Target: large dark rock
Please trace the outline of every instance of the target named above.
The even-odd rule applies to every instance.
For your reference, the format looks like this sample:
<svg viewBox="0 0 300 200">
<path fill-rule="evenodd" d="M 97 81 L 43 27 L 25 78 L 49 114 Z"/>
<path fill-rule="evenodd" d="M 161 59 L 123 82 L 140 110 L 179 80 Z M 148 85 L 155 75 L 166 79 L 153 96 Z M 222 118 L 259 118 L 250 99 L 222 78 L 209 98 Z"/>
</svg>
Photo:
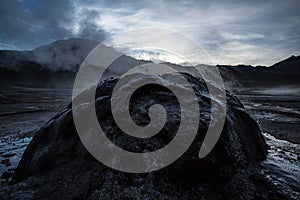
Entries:
<svg viewBox="0 0 300 200">
<path fill-rule="evenodd" d="M 38 131 L 27 148 L 17 168 L 14 178 L 16 182 L 24 181 L 15 185 L 25 184 L 25 193 L 30 188 L 34 191 L 30 197 L 50 199 L 62 197 L 66 199 L 81 198 L 89 199 L 100 198 L 106 199 L 115 198 L 148 198 L 153 199 L 162 198 L 189 199 L 193 198 L 198 199 L 203 197 L 210 199 L 241 199 L 262 197 L 248 178 L 250 169 L 265 158 L 267 153 L 266 144 L 257 124 L 246 112 L 240 101 L 234 96 L 227 92 L 227 114 L 225 124 L 220 139 L 210 154 L 202 159 L 198 159 L 198 153 L 209 124 L 211 111 L 210 98 L 206 85 L 202 79 L 185 74 L 184 75 L 194 89 L 198 99 L 201 119 L 198 134 L 191 146 L 179 159 L 167 167 L 154 172 L 141 174 L 130 174 L 114 170 L 105 166 L 93 158 L 83 146 L 77 134 L 73 121 L 71 105 L 52 119 Z M 180 109 L 178 101 L 172 92 L 164 87 L 156 85 L 147 85 L 137 90 L 131 98 L 130 111 L 134 121 L 141 125 L 149 123 L 147 111 L 151 105 L 158 103 L 164 106 L 168 114 L 167 121 L 162 131 L 155 136 L 148 139 L 137 139 L 123 133 L 114 122 L 110 109 L 110 96 L 118 78 L 110 78 L 98 84 L 96 95 L 96 109 L 99 122 L 109 138 L 117 145 L 127 150 L 138 152 L 151 151 L 162 147 L 172 140 L 177 131 L 180 120 Z M 80 98 L 85 95 L 87 91 L 77 98 Z"/>
</svg>

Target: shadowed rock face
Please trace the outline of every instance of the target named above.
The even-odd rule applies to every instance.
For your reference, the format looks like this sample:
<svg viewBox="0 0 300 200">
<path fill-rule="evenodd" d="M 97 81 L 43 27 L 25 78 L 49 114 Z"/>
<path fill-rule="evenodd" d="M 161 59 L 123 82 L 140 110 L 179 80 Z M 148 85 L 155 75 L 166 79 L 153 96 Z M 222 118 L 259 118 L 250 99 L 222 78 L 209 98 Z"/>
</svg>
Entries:
<svg viewBox="0 0 300 200">
<path fill-rule="evenodd" d="M 226 121 L 220 138 L 213 150 L 206 158 L 199 159 L 198 154 L 209 123 L 211 110 L 210 97 L 206 85 L 202 79 L 184 74 L 196 93 L 200 110 L 200 123 L 197 136 L 188 150 L 176 161 L 167 167 L 155 172 L 140 174 L 130 174 L 114 170 L 105 166 L 93 158 L 83 146 L 77 134 L 73 121 L 71 105 L 52 119 L 38 131 L 24 153 L 14 176 L 16 182 L 22 181 L 35 189 L 34 197 L 53 198 L 63 195 L 65 199 L 80 198 L 100 198 L 125 197 L 130 198 L 138 195 L 142 198 L 150 197 L 150 199 L 165 198 L 173 198 L 177 199 L 203 197 L 211 199 L 229 198 L 236 199 L 254 197 L 260 193 L 254 192 L 255 188 L 248 178 L 248 171 L 257 163 L 265 159 L 267 152 L 266 145 L 257 123 L 246 113 L 242 104 L 235 96 L 227 92 L 227 112 Z M 130 113 L 134 121 L 141 126 L 149 123 L 148 110 L 154 104 L 158 103 L 164 106 L 167 112 L 167 121 L 163 129 L 155 136 L 145 139 L 138 139 L 123 133 L 117 126 L 113 119 L 110 109 L 110 97 L 113 89 L 118 80 L 117 78 L 110 78 L 98 84 L 96 95 L 96 111 L 99 122 L 106 135 L 117 145 L 126 150 L 136 152 L 143 152 L 152 151 L 161 148 L 170 142 L 176 133 L 180 122 L 180 107 L 178 101 L 173 93 L 164 87 L 154 84 L 146 85 L 136 90 L 131 99 L 130 106 Z M 88 91 L 86 91 L 76 98 L 83 98 Z"/>
</svg>

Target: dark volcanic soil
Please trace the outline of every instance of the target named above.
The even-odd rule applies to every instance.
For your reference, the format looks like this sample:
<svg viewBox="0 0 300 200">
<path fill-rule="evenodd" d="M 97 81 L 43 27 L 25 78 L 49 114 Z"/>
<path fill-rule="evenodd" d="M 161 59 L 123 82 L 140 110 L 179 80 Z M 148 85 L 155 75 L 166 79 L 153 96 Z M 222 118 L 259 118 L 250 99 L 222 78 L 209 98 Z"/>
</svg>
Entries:
<svg viewBox="0 0 300 200">
<path fill-rule="evenodd" d="M 268 133 L 276 137 L 276 138 L 286 140 L 295 143 L 300 144 L 300 98 L 299 96 L 259 95 L 253 95 L 238 95 L 239 99 L 244 103 L 246 109 L 256 120 L 259 124 L 263 132 Z"/>
</svg>

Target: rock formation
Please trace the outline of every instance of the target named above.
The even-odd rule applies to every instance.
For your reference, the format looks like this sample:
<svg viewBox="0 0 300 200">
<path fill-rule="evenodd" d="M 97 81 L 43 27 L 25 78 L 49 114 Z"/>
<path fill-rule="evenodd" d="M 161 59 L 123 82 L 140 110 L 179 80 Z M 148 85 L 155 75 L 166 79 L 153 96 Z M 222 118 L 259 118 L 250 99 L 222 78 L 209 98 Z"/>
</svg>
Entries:
<svg viewBox="0 0 300 200">
<path fill-rule="evenodd" d="M 249 178 L 258 163 L 266 158 L 267 151 L 266 144 L 257 124 L 246 112 L 240 101 L 234 96 L 227 92 L 227 114 L 225 124 L 220 138 L 213 150 L 206 158 L 199 159 L 198 154 L 202 142 L 207 130 L 211 112 L 210 99 L 206 84 L 201 78 L 197 78 L 187 74 L 183 74 L 193 88 L 197 97 L 200 108 L 200 114 L 201 118 L 197 136 L 191 146 L 180 158 L 170 165 L 160 170 L 148 173 L 138 174 L 133 174 L 117 171 L 105 166 L 91 156 L 80 141 L 73 121 L 71 104 L 64 110 L 58 114 L 36 133 L 33 139 L 27 148 L 17 168 L 14 176 L 15 184 L 10 190 L 7 198 L 15 198 L 19 197 L 51 199 L 56 198 L 73 199 L 84 199 L 138 198 L 136 197 L 155 199 L 161 198 L 188 199 L 194 198 L 221 199 L 244 199 L 267 196 L 265 190 L 258 191 L 256 185 Z M 135 122 L 140 125 L 149 123 L 148 111 L 150 106 L 156 103 L 162 104 L 168 113 L 167 121 L 163 129 L 155 136 L 145 139 L 137 139 L 123 133 L 117 126 L 113 119 L 110 109 L 110 95 L 119 78 L 110 78 L 98 84 L 96 92 L 96 111 L 99 122 L 106 135 L 117 145 L 129 151 L 139 152 L 152 151 L 162 147 L 172 140 L 180 122 L 180 107 L 176 98 L 172 92 L 164 87 L 156 85 L 147 85 L 135 91 L 131 99 L 130 112 Z"/>
</svg>

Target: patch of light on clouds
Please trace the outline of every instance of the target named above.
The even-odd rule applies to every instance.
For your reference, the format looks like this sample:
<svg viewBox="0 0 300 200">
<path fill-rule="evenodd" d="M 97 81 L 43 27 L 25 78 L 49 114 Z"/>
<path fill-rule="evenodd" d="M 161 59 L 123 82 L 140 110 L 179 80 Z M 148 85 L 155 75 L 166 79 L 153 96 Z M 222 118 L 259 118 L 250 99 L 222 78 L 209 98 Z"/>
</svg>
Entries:
<svg viewBox="0 0 300 200">
<path fill-rule="evenodd" d="M 166 62 L 178 64 L 182 64 L 180 65 L 187 63 L 187 60 L 177 55 L 172 53 L 173 52 L 168 52 L 160 50 L 154 49 L 155 50 L 145 49 L 141 50 L 133 50 L 128 52 L 127 55 L 135 58 L 139 60 L 151 61 L 155 63 L 162 63 Z"/>
<path fill-rule="evenodd" d="M 178 32 L 172 30 L 152 28 L 141 28 L 115 35 L 104 42 L 108 46 L 112 46 L 117 50 L 126 54 L 134 57 L 140 59 L 145 59 L 147 60 L 167 62 L 178 64 L 189 62 L 192 64 L 209 64 L 207 65 L 218 64 L 212 60 L 210 54 L 199 44 L 182 34 Z M 153 53 L 156 51 L 158 53 Z"/>
<path fill-rule="evenodd" d="M 203 46 L 218 64 L 240 64 L 242 63 L 256 65 L 270 65 L 279 60 L 288 57 L 292 54 L 298 52 L 286 46 L 284 49 L 275 42 L 279 40 L 283 43 L 289 43 L 289 47 L 294 44 L 287 40 L 289 36 L 286 30 L 276 30 L 278 25 L 287 25 L 283 22 L 279 22 L 285 17 L 277 5 L 288 10 L 291 6 L 286 3 L 275 2 L 260 2 L 252 3 L 242 2 L 234 3 L 232 2 L 228 3 L 213 1 L 209 2 L 197 1 L 163 2 L 150 1 L 146 3 L 140 3 L 136 7 L 129 3 L 122 4 L 122 8 L 115 7 L 102 9 L 101 20 L 100 25 L 108 32 L 113 34 L 122 32 L 137 28 L 146 27 L 165 28 L 177 31 L 193 39 Z M 293 25 L 299 23 L 297 20 Z M 281 20 L 277 23 L 277 18 Z M 276 32 L 280 32 L 279 37 Z M 149 45 L 145 41 L 145 46 Z M 131 45 L 130 48 L 135 48 Z"/>
<path fill-rule="evenodd" d="M 45 30 L 44 23 L 52 25 L 50 19 L 58 14 L 54 9 L 50 10 L 40 9 L 45 19 L 33 23 L 30 17 L 41 18 L 35 13 L 25 12 L 28 19 L 14 14 L 18 13 L 25 14 L 20 11 L 16 12 L 10 12 L 12 19 L 19 19 L 18 29 L 24 32 L 20 36 L 21 40 L 13 39 L 13 33 L 7 32 L 8 39 L 1 41 L 0 48 L 11 49 L 18 48 L 13 46 L 24 40 L 23 49 L 28 45 L 38 45 L 47 43 L 53 40 L 71 37 L 86 37 L 92 39 L 103 39 L 111 35 L 142 27 L 163 28 L 176 31 L 194 40 L 203 47 L 217 64 L 237 64 L 270 65 L 293 54 L 298 55 L 300 51 L 300 40 L 299 33 L 300 21 L 298 9 L 300 3 L 296 1 L 228 1 L 224 2 L 215 0 L 207 1 L 190 1 L 186 0 L 176 1 L 150 1 L 128 0 L 117 1 L 76 0 L 59 10 L 72 11 L 66 15 L 64 21 L 61 17 L 56 19 L 60 23 L 53 31 Z M 146 55 L 147 51 L 132 51 L 138 54 L 132 56 L 139 58 L 159 60 L 166 59 L 167 62 L 180 63 L 180 59 L 162 53 Z M 123 36 L 111 44 L 115 47 L 120 48 L 120 44 L 125 44 L 126 51 L 135 49 L 137 44 L 133 41 Z M 152 38 L 151 32 L 138 37 L 144 37 L 144 40 L 139 39 L 139 46 L 152 47 L 147 40 L 164 42 L 159 38 Z M 203 58 L 194 62 L 207 64 L 208 58 Z M 194 52 L 186 51 L 184 56 L 192 57 Z M 172 47 L 177 45 L 176 39 L 168 44 Z M 53 7 L 61 8 L 56 1 L 52 1 Z M 32 33 L 38 33 L 39 37 L 32 39 Z M 27 25 L 20 29 L 20 25 Z M 103 34 L 98 30 L 105 30 Z"/>
<path fill-rule="evenodd" d="M 208 14 L 211 10 L 215 10 L 215 8 L 211 8 L 207 10 L 204 8 L 200 9 L 191 7 L 187 12 L 178 9 L 176 13 L 171 13 L 163 7 L 156 8 L 156 12 L 154 12 L 153 8 L 144 8 L 132 13 L 124 15 L 124 10 L 104 10 L 101 16 L 101 24 L 105 30 L 111 33 L 117 33 L 126 31 L 130 29 L 145 27 L 157 27 L 171 29 L 178 31 L 189 37 L 194 39 L 207 50 L 209 54 L 212 55 L 217 63 L 228 64 L 237 59 L 231 59 L 234 55 L 225 53 L 231 50 L 227 48 L 220 48 L 218 44 L 220 41 L 229 39 L 232 40 L 237 38 L 246 40 L 249 38 L 262 38 L 263 36 L 255 33 L 240 35 L 223 31 L 219 33 L 220 28 L 215 25 L 218 24 L 222 24 L 222 20 L 226 20 L 233 21 L 232 16 L 225 14 L 228 17 L 215 17 L 215 15 Z M 145 37 L 144 46 L 152 45 L 146 41 L 148 40 L 153 40 Z M 160 13 L 159 19 L 152 13 Z M 195 61 L 207 64 L 207 60 Z M 248 48 L 249 46 L 245 45 L 241 47 L 241 43 L 239 48 Z M 115 41 L 113 45 L 118 46 L 119 41 Z M 133 43 L 126 48 L 134 48 Z M 147 37 L 151 37 L 151 34 L 147 33 Z M 142 55 L 137 55 L 133 57 L 139 57 Z M 129 39 L 122 38 L 123 41 Z M 176 45 L 176 41 L 174 41 L 173 45 Z M 178 63 L 177 61 L 173 61 L 173 63 Z M 153 55 L 150 56 L 154 59 Z M 156 59 L 162 59 L 161 57 Z"/>
</svg>

